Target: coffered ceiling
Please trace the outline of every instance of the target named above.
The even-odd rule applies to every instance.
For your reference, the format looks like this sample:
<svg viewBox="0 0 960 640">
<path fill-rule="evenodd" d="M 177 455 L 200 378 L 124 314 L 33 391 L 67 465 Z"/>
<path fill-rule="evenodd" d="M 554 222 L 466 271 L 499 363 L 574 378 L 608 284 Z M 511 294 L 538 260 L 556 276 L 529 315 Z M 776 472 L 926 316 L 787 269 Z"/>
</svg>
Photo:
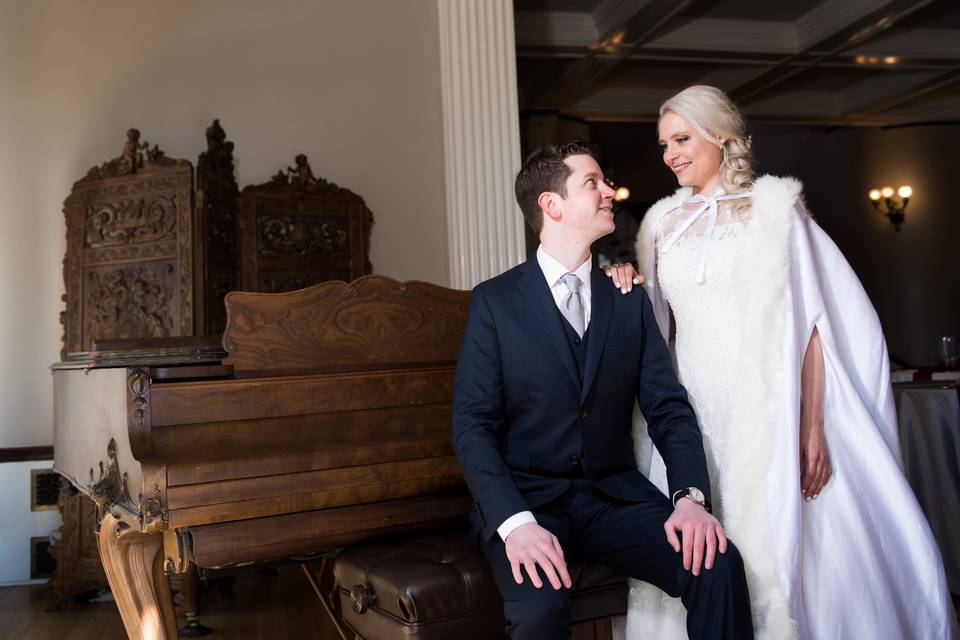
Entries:
<svg viewBox="0 0 960 640">
<path fill-rule="evenodd" d="M 711 84 L 726 90 L 753 120 L 838 125 L 893 125 L 960 120 L 960 0 L 514 0 L 520 111 L 549 110 L 594 121 L 654 121 L 660 102 L 690 84 Z"/>
</svg>

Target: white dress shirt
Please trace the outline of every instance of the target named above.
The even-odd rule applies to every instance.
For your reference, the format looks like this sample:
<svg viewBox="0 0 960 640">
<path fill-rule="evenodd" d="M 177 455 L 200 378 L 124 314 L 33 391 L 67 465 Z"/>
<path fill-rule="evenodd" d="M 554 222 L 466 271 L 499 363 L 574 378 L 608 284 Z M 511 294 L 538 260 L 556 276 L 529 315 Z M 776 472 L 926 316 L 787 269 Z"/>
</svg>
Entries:
<svg viewBox="0 0 960 640">
<path fill-rule="evenodd" d="M 536 255 L 538 263 L 556 304 L 559 310 L 569 292 L 561 277 L 571 272 L 555 259 L 548 254 L 541 244 L 538 248 Z M 590 275 L 592 268 L 592 257 L 589 258 L 572 272 L 579 278 L 583 284 L 580 291 L 584 313 L 584 332 L 588 328 L 591 315 L 591 288 Z M 511 532 L 521 525 L 536 521 L 531 511 L 522 511 L 508 518 L 498 527 L 497 532 L 504 541 Z"/>
</svg>

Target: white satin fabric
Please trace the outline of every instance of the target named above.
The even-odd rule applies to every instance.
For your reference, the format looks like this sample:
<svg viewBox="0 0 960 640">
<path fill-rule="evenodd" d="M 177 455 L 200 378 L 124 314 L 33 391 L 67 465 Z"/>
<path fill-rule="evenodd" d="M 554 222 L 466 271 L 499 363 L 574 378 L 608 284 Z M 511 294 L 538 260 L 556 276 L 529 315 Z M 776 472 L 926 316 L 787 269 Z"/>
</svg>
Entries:
<svg viewBox="0 0 960 640">
<path fill-rule="evenodd" d="M 946 585 L 941 558 L 930 529 L 903 474 L 886 348 L 877 316 L 860 283 L 839 250 L 803 209 L 799 182 L 766 176 L 755 182 L 748 221 L 734 251 L 722 257 L 714 233 L 702 287 L 720 286 L 724 290 L 722 311 L 674 301 L 678 345 L 686 332 L 715 336 L 716 341 L 734 340 L 734 372 L 697 370 L 697 349 L 703 349 L 704 363 L 715 359 L 710 343 L 702 340 L 678 360 L 680 378 L 690 386 L 692 404 L 711 424 L 705 440 L 723 438 L 724 456 L 713 455 L 715 501 L 722 505 L 722 522 L 746 560 L 758 638 L 820 640 L 851 638 L 956 638 L 956 619 Z M 800 497 L 799 436 L 800 375 L 803 356 L 814 327 L 819 330 L 826 368 L 824 414 L 834 477 L 816 500 L 805 503 Z M 685 637 L 682 606 L 662 594 L 650 598 L 650 586 L 634 582 L 627 627 L 627 639 Z M 670 309 L 662 287 L 655 242 L 665 216 L 690 195 L 687 189 L 653 206 L 640 232 L 638 255 L 661 330 L 668 337 Z M 642 427 L 637 432 L 639 462 L 655 482 L 659 478 L 655 451 L 649 464 L 650 444 Z M 721 380 L 730 401 L 696 397 L 712 374 Z M 699 279 L 699 265 L 693 265 L 691 286 Z M 727 407 L 714 412 L 705 400 Z M 733 278 L 735 287 L 716 278 Z M 696 226 L 686 233 L 697 240 Z M 727 261 L 722 272 L 711 269 Z"/>
</svg>

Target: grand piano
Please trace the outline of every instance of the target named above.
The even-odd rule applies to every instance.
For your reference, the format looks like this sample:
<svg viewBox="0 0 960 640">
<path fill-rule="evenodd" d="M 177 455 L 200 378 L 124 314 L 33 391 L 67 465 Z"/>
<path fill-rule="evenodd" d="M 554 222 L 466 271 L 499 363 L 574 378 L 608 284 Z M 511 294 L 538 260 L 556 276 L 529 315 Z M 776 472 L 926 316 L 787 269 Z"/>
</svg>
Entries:
<svg viewBox="0 0 960 640">
<path fill-rule="evenodd" d="M 294 292 L 274 294 L 235 292 L 226 295 L 227 324 L 222 341 L 198 338 L 98 342 L 91 352 L 74 354 L 52 367 L 55 404 L 55 469 L 99 505 L 99 553 L 130 638 L 176 638 L 168 575 L 186 572 L 191 563 L 209 570 L 261 561 L 317 554 L 365 539 L 461 522 L 470 502 L 450 444 L 452 381 L 458 348 L 466 323 L 469 294 L 421 282 L 402 283 L 383 276 L 365 276 L 351 283 L 327 282 Z"/>
</svg>

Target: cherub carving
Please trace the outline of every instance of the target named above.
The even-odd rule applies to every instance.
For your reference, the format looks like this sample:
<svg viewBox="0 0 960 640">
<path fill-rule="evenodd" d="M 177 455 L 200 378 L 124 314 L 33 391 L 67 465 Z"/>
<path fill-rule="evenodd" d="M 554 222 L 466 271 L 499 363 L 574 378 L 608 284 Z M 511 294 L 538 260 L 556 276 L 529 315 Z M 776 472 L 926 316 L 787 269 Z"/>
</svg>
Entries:
<svg viewBox="0 0 960 640">
<path fill-rule="evenodd" d="M 140 135 L 139 129 L 132 128 L 127 131 L 127 140 L 124 146 L 120 161 L 120 174 L 132 174 L 137 172 L 143 165 L 143 155 L 140 150 L 149 150 L 149 143 L 139 143 Z"/>
<path fill-rule="evenodd" d="M 287 167 L 287 172 L 289 183 L 297 185 L 302 191 L 318 181 L 313 174 L 306 155 L 304 154 L 298 154 L 295 158 L 296 167 Z"/>
<path fill-rule="evenodd" d="M 141 143 L 139 129 L 131 128 L 127 130 L 127 139 L 124 145 L 121 155 L 106 162 L 99 166 L 92 167 L 83 180 L 98 180 L 113 177 L 136 174 L 147 165 L 162 167 L 187 166 L 190 164 L 186 161 L 167 158 L 164 152 L 156 145 L 150 146 L 148 142 Z"/>
<path fill-rule="evenodd" d="M 285 171 L 281 170 L 273 177 L 271 182 L 280 185 L 285 185 L 290 184 L 295 185 L 302 191 L 316 184 L 317 180 L 313 174 L 306 155 L 304 154 L 298 154 L 295 158 L 295 167 L 287 167 Z"/>
</svg>

